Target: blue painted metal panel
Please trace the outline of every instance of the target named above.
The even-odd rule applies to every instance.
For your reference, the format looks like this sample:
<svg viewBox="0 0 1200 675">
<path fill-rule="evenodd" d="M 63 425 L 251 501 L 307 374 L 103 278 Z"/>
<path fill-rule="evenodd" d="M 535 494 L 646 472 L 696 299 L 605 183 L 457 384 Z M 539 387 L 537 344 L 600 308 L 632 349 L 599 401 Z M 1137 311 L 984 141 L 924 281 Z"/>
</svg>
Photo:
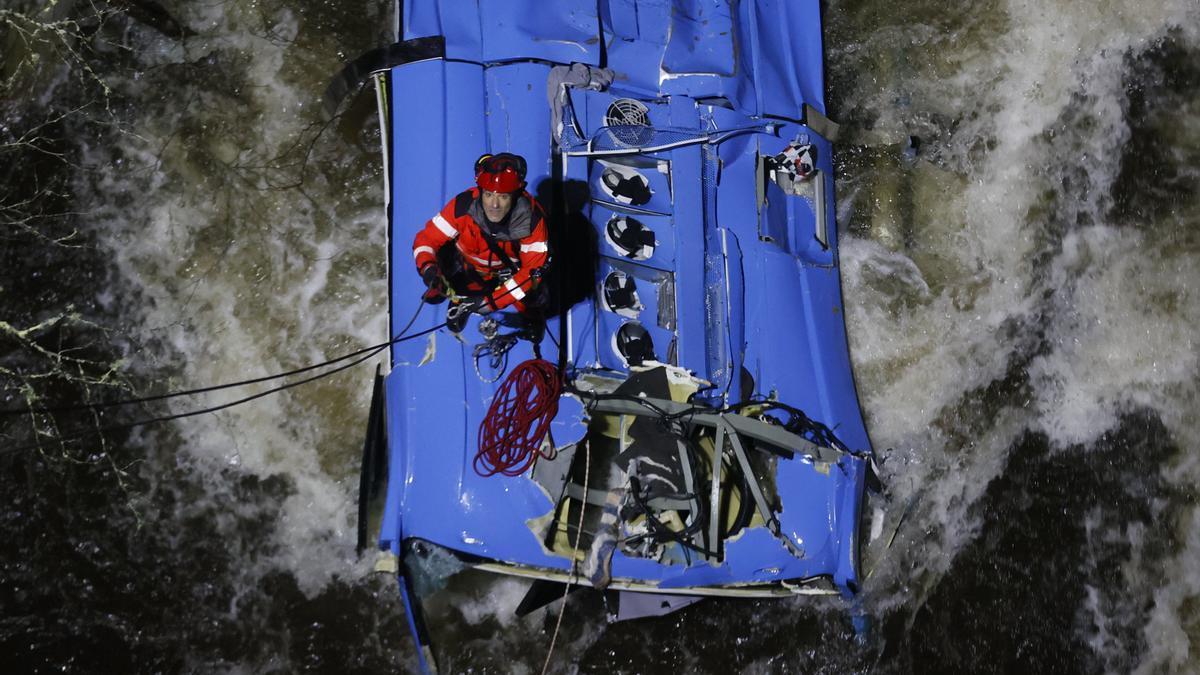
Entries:
<svg viewBox="0 0 1200 675">
<path fill-rule="evenodd" d="M 432 1 L 406 0 L 403 4 L 403 39 L 441 35 L 446 38 L 446 55 L 448 59 L 488 63 L 521 59 L 534 59 L 564 63 L 576 62 L 600 65 L 599 23 L 594 0 L 556 0 L 552 3 L 535 0 L 436 0 Z"/>
<path fill-rule="evenodd" d="M 649 95 L 655 95 L 659 90 L 659 67 L 662 60 L 662 53 L 667 42 L 671 8 L 669 0 L 600 0 L 611 17 L 611 23 L 606 23 L 604 37 L 606 46 L 607 66 L 616 72 L 616 82 L 620 88 L 633 90 Z"/>
<path fill-rule="evenodd" d="M 598 314 L 602 313 L 595 303 L 587 302 L 578 304 L 569 310 L 569 339 L 570 343 L 568 351 L 573 370 L 578 370 L 582 368 L 600 367 L 600 359 L 597 341 L 597 332 Z"/>
<path fill-rule="evenodd" d="M 702 0 L 693 4 L 675 3 L 670 14 L 670 27 L 662 62 L 662 70 L 666 78 L 694 80 L 703 77 L 734 77 L 736 68 L 733 20 L 728 2 L 724 0 Z"/>
<path fill-rule="evenodd" d="M 487 134 L 486 146 L 495 152 L 508 151 L 520 154 L 528 159 L 527 191 L 546 202 L 549 185 L 543 185 L 550 176 L 551 171 L 549 150 L 551 146 L 550 111 L 545 102 L 545 84 L 549 71 L 549 65 L 530 63 L 515 63 L 506 65 L 490 67 L 485 70 L 487 111 L 485 115 Z M 469 176 L 465 185 L 472 182 Z M 468 174 L 473 166 L 468 164 Z"/>
<path fill-rule="evenodd" d="M 402 521 L 409 470 L 407 458 L 408 450 L 412 446 L 409 434 L 411 423 L 401 402 L 410 400 L 403 369 L 393 369 L 385 380 L 385 416 L 388 442 L 389 462 L 388 468 L 389 476 L 379 536 L 379 548 L 399 554 L 404 533 Z"/>
<path fill-rule="evenodd" d="M 487 148 L 484 125 L 483 70 L 478 65 L 431 60 L 392 69 L 389 80 L 392 99 L 391 142 L 392 174 L 391 185 L 392 233 L 390 257 L 392 268 L 391 311 L 395 328 L 400 329 L 413 313 L 412 301 L 422 293 L 423 285 L 412 266 L 412 241 L 416 233 L 453 195 L 473 183 L 473 161 Z M 419 362 L 424 351 L 424 345 L 411 342 L 396 344 L 392 350 L 393 364 Z M 413 327 L 417 329 L 429 328 L 441 322 L 430 309 Z"/>
<path fill-rule="evenodd" d="M 861 515 L 866 480 L 867 464 L 865 460 L 856 458 L 842 462 L 841 468 L 846 472 L 844 479 L 840 480 L 836 495 L 838 508 L 835 522 L 837 526 L 833 531 L 839 533 L 841 540 L 837 553 L 837 560 L 833 578 L 835 583 L 844 590 L 856 593 L 860 581 L 858 577 L 858 544 L 860 535 Z"/>
<path fill-rule="evenodd" d="M 834 429 L 840 439 L 855 451 L 869 449 L 854 390 L 841 314 L 841 302 L 836 268 L 805 267 L 791 255 L 764 246 L 759 256 L 759 265 L 746 269 L 746 285 L 750 288 L 771 288 L 772 294 L 749 294 L 747 307 L 748 343 L 746 364 L 757 384 L 757 391 L 763 394 L 774 392 L 779 399 L 804 410 L 813 418 Z"/>
<path fill-rule="evenodd" d="M 709 317 L 706 307 L 705 274 L 706 225 L 700 189 L 704 169 L 699 146 L 690 146 L 671 151 L 671 175 L 675 197 L 674 212 L 677 263 L 675 273 L 679 339 L 678 343 L 679 365 L 698 374 L 704 379 L 709 379 L 707 351 Z M 670 121 L 671 126 L 697 128 L 698 118 L 694 102 L 684 99 L 672 99 Z"/>
<path fill-rule="evenodd" d="M 798 118 L 803 104 L 807 103 L 825 113 L 823 41 L 819 3 L 788 0 L 757 0 L 753 2 L 742 3 L 742 34 L 753 33 L 753 42 L 742 42 L 743 47 L 753 46 L 757 55 L 754 59 L 754 78 L 760 99 L 762 113 Z"/>
<path fill-rule="evenodd" d="M 669 0 L 602 0 L 599 5 L 591 0 L 561 0 L 552 4 L 533 0 L 428 0 L 404 0 L 402 12 L 403 39 L 440 35 L 446 38 L 446 58 L 483 63 L 530 59 L 559 63 L 601 64 L 601 38 L 607 47 L 607 65 L 618 73 L 618 87 L 651 96 L 679 94 L 695 98 L 725 96 L 752 114 L 800 118 L 804 102 L 824 112 L 823 51 L 819 2 L 810 1 L 770 0 L 736 3 L 736 16 L 724 0 L 676 2 Z"/>
<path fill-rule="evenodd" d="M 819 3 L 814 1 L 770 0 L 736 3 L 736 17 L 730 10 L 729 3 L 718 0 L 699 0 L 687 3 L 664 0 L 609 0 L 601 16 L 612 16 L 604 26 L 609 66 L 618 74 L 618 87 L 647 95 L 686 95 L 693 98 L 726 97 L 753 116 L 769 115 L 800 119 L 803 103 L 825 112 L 823 50 Z"/>
</svg>

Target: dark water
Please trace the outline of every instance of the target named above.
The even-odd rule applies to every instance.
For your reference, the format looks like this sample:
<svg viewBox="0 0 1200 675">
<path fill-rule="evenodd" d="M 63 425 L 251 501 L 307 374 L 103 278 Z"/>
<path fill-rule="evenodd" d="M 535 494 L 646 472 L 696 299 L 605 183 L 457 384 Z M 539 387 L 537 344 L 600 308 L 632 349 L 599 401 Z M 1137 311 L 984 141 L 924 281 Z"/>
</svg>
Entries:
<svg viewBox="0 0 1200 675">
<path fill-rule="evenodd" d="M 551 668 L 559 672 L 1195 672 L 1200 632 L 1199 406 L 1200 360 L 1200 7 L 1185 0 L 1124 4 L 884 2 L 866 0 L 825 4 L 831 117 L 841 121 L 839 195 L 843 274 L 856 375 L 875 445 L 886 452 L 887 525 L 865 551 L 871 636 L 856 642 L 847 605 L 809 600 L 705 602 L 661 620 L 607 626 L 599 599 L 581 592 L 568 601 Z M 98 10 L 83 2 L 9 3 L 0 9 L 4 91 L 0 101 L 0 398 L 6 407 L 105 400 L 286 370 L 382 340 L 386 330 L 382 182 L 372 96 L 361 96 L 327 127 L 316 109 L 326 81 L 342 62 L 389 39 L 388 3 L 123 1 Z M 367 367 L 219 413 L 60 444 L 61 435 L 229 400 L 225 395 L 119 411 L 0 417 L 0 651 L 6 672 L 388 672 L 413 668 L 413 654 L 394 588 L 353 555 L 356 467 L 369 387 Z M 522 582 L 463 572 L 429 607 L 441 663 L 451 672 L 541 672 L 558 608 L 517 619 L 508 611 L 525 591 Z M 916 161 L 902 157 L 908 135 L 923 139 Z"/>
</svg>

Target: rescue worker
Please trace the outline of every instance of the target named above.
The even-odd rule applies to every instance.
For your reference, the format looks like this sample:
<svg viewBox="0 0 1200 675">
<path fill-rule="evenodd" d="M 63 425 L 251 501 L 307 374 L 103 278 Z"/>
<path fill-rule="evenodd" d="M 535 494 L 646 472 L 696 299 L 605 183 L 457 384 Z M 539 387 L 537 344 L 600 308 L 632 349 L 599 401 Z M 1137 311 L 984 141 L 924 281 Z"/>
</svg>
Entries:
<svg viewBox="0 0 1200 675">
<path fill-rule="evenodd" d="M 453 332 L 460 332 L 471 312 L 485 314 L 512 306 L 525 316 L 544 303 L 545 289 L 538 284 L 549 256 L 544 210 L 525 189 L 526 161 L 521 157 L 507 152 L 494 155 L 483 155 L 475 163 L 476 186 L 457 195 L 418 232 L 412 244 L 416 267 L 427 287 L 422 299 L 435 304 L 444 301 L 449 290 L 464 298 L 449 308 L 447 324 Z"/>
</svg>

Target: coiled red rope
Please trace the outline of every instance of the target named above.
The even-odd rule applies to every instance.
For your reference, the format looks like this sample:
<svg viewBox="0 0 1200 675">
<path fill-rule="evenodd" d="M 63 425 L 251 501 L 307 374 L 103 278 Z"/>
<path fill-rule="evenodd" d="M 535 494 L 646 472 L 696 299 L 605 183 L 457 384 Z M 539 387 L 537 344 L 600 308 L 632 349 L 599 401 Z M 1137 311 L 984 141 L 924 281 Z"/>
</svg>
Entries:
<svg viewBox="0 0 1200 675">
<path fill-rule="evenodd" d="M 557 412 L 562 379 L 555 365 L 543 359 L 531 359 L 522 363 L 513 370 L 498 389 L 486 416 L 480 426 L 478 438 L 478 450 L 474 460 L 475 471 L 483 477 L 501 474 L 508 476 L 518 476 L 533 466 L 539 456 L 553 457 L 553 449 L 543 456 L 540 449 L 550 429 L 550 424 Z"/>
</svg>

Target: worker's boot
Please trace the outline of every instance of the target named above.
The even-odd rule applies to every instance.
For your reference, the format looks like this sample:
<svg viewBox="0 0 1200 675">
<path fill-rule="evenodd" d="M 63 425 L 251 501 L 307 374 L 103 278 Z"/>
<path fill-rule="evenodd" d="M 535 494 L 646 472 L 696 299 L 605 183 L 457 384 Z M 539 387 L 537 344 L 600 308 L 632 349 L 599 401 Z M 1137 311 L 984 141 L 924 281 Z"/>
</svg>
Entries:
<svg viewBox="0 0 1200 675">
<path fill-rule="evenodd" d="M 545 335 L 546 327 L 545 315 L 541 308 L 535 307 L 531 307 L 519 316 L 522 324 L 519 337 L 528 341 L 535 346 L 540 345 Z"/>
</svg>

